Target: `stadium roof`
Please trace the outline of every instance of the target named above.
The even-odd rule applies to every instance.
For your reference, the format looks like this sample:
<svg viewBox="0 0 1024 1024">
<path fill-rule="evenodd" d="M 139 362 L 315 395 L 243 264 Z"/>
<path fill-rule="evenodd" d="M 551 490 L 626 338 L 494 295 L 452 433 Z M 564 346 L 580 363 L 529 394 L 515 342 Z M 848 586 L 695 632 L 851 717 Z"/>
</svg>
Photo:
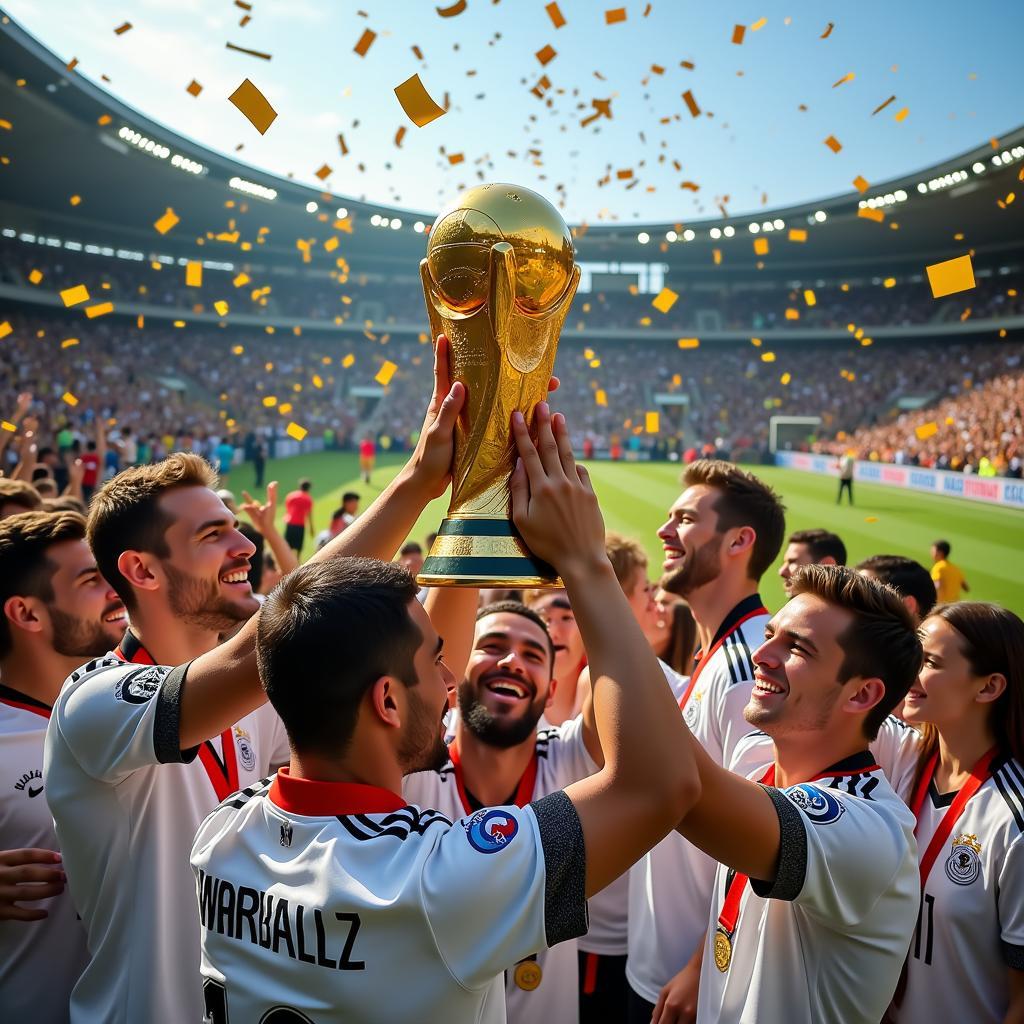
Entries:
<svg viewBox="0 0 1024 1024">
<path fill-rule="evenodd" d="M 171 253 L 195 252 L 196 238 L 208 239 L 207 257 L 239 259 L 234 244 L 208 238 L 209 233 L 231 232 L 230 222 L 241 217 L 270 229 L 260 257 L 294 252 L 296 238 L 325 238 L 339 230 L 354 230 L 343 251 L 346 255 L 412 273 L 424 250 L 423 230 L 433 216 L 325 193 L 262 172 L 189 141 L 171 129 L 151 121 L 75 73 L 10 20 L 0 28 L 0 92 L 3 118 L 13 126 L 0 140 L 12 163 L 4 167 L 0 225 L 33 232 L 90 235 L 94 241 L 120 241 L 152 246 L 157 239 L 152 224 L 171 206 L 182 221 L 160 244 Z M 672 274 L 750 276 L 760 261 L 753 242 L 765 239 L 769 243 L 768 275 L 916 266 L 972 251 L 993 261 L 1020 255 L 1023 239 L 1018 206 L 1006 202 L 1024 168 L 1023 126 L 1003 138 L 906 177 L 871 186 L 863 195 L 855 192 L 750 216 L 675 223 L 604 225 L 576 228 L 580 261 L 664 263 Z M 791 230 L 807 233 L 802 243 L 791 239 Z M 84 197 L 78 206 L 69 204 L 72 194 Z M 863 208 L 884 220 L 868 219 Z"/>
</svg>

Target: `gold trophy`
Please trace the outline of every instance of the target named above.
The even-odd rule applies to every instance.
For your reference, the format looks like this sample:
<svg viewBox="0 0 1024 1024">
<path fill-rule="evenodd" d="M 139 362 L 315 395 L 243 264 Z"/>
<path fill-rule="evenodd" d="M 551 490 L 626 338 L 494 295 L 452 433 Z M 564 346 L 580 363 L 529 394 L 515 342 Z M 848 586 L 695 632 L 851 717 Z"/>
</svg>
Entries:
<svg viewBox="0 0 1024 1024">
<path fill-rule="evenodd" d="M 451 377 L 464 383 L 468 395 L 456 427 L 451 504 L 416 582 L 427 586 L 527 587 L 560 586 L 556 571 L 529 551 L 511 521 L 509 478 L 515 466 L 515 445 L 509 421 L 513 410 L 519 409 L 530 422 L 535 405 L 546 397 L 560 332 L 580 279 L 569 230 L 557 210 L 541 196 L 525 188 L 504 184 L 487 184 L 465 191 L 435 222 L 420 269 L 432 337 L 444 333 L 450 341 Z"/>
</svg>

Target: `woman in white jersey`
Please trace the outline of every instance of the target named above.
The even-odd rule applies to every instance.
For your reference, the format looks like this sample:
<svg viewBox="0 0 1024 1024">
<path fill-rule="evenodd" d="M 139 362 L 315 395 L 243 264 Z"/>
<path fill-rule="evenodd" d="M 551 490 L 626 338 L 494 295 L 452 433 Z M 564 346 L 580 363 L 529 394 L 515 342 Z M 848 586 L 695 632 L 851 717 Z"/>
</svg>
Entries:
<svg viewBox="0 0 1024 1024">
<path fill-rule="evenodd" d="M 890 1011 L 890 1019 L 898 1024 L 952 1020 L 982 1024 L 1024 1021 L 1024 621 L 994 603 L 966 602 L 938 606 L 920 625 L 925 657 L 920 676 L 906 697 L 903 718 L 921 730 L 919 764 L 910 803 L 917 820 L 916 833 L 921 871 L 922 900 L 916 932 L 910 947 L 906 971 Z"/>
</svg>

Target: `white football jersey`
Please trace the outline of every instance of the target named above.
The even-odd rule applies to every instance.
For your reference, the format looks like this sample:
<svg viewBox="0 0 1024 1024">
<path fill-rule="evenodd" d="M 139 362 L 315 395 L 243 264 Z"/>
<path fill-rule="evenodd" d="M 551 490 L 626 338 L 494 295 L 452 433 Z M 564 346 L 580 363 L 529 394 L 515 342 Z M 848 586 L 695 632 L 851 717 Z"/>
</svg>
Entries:
<svg viewBox="0 0 1024 1024">
<path fill-rule="evenodd" d="M 506 1003 L 509 1024 L 542 1024 L 547 1021 L 571 1023 L 578 1020 L 578 970 L 577 943 L 567 941 L 551 947 L 529 950 L 530 958 L 540 970 L 540 984 L 534 985 L 536 975 L 512 964 L 506 974 Z M 587 752 L 583 739 L 582 716 L 577 716 L 560 726 L 537 733 L 534 759 L 524 775 L 512 802 L 521 807 L 557 791 L 599 770 Z M 450 760 L 439 772 L 420 772 L 407 776 L 403 783 L 403 796 L 412 803 L 439 811 L 452 820 L 474 813 L 481 807 L 466 786 L 459 765 Z"/>
<path fill-rule="evenodd" d="M 202 929 L 202 972 L 208 1022 L 384 1024 L 400 1021 L 496 1024 L 506 1021 L 502 971 L 550 944 L 567 942 L 586 929 L 585 858 L 582 829 L 571 801 L 559 792 L 523 807 L 484 808 L 453 823 L 437 810 L 407 804 L 401 796 L 374 787 L 293 779 L 283 768 L 274 779 L 250 787 L 221 805 L 201 826 L 192 850 Z"/>
<path fill-rule="evenodd" d="M 967 803 L 929 871 L 908 960 L 907 984 L 894 1018 L 901 1024 L 949 1020 L 986 1024 L 1003 1022 L 1009 1005 L 1008 968 L 1024 971 L 1024 769 L 1017 761 L 1005 757 L 993 763 L 993 773 Z M 919 855 L 923 855 L 956 794 L 939 794 L 932 781 L 918 815 L 917 836 Z"/>
<path fill-rule="evenodd" d="M 731 956 L 724 970 L 716 960 L 716 932 L 734 873 L 721 864 L 717 869 L 700 980 L 697 1017 L 699 1024 L 738 1024 L 785 1021 L 789 1024 L 878 1024 L 895 989 L 914 930 L 920 900 L 913 814 L 894 792 L 868 750 L 828 769 L 814 780 L 782 789 L 766 786 L 781 821 L 779 870 L 773 882 L 750 881 L 745 887 L 731 941 Z"/>
<path fill-rule="evenodd" d="M 70 993 L 88 959 L 85 930 L 77 915 L 67 887 L 63 893 L 50 899 L 21 904 L 27 908 L 45 910 L 49 916 L 36 922 L 0 921 L 0 1003 L 5 1021 L 37 1020 L 43 1024 L 62 1024 L 68 1020 Z M 51 711 L 47 705 L 0 684 L 0 849 L 36 848 L 57 851 L 59 847 L 44 793 L 43 768 L 44 738 Z"/>
<path fill-rule="evenodd" d="M 629 880 L 627 979 L 635 992 L 647 1001 L 656 1004 L 661 988 L 688 963 L 705 933 L 716 862 L 673 831 L 631 869 Z M 771 617 L 755 594 L 739 603 L 725 619 L 706 656 L 700 659 L 682 700 L 683 719 L 710 756 L 721 766 L 731 766 L 736 745 L 751 731 L 742 713 L 749 701 L 755 675 L 751 653 L 764 642 L 764 630 Z"/>
<path fill-rule="evenodd" d="M 200 822 L 230 793 L 267 775 L 271 764 L 288 758 L 287 741 L 279 718 L 270 706 L 260 708 L 214 739 L 183 753 L 179 740 L 180 697 L 188 666 L 174 668 L 146 663 L 147 653 L 141 649 L 133 664 L 113 654 L 89 663 L 68 677 L 57 700 L 46 737 L 44 777 L 72 897 L 86 928 L 91 959 L 73 990 L 70 1019 L 77 1024 L 169 1024 L 201 1020 L 203 1002 L 198 978 L 199 928 L 187 853 Z"/>
</svg>

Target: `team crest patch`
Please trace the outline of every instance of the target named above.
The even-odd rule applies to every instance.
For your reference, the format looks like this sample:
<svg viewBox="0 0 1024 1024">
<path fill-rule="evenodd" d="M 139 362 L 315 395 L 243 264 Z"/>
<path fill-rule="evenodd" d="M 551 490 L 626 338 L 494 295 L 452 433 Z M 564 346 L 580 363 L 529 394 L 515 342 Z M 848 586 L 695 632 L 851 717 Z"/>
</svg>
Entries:
<svg viewBox="0 0 1024 1024">
<path fill-rule="evenodd" d="M 291 847 L 293 836 L 293 826 L 289 823 L 282 823 L 280 827 L 280 845 L 283 847 Z"/>
<path fill-rule="evenodd" d="M 981 845 L 976 834 L 961 834 L 953 839 L 950 854 L 945 863 L 945 870 L 948 878 L 957 885 L 967 886 L 976 881 L 980 874 L 981 868 L 980 854 L 981 850 Z"/>
<path fill-rule="evenodd" d="M 120 681 L 115 690 L 115 698 L 120 701 L 137 705 L 146 703 L 155 696 L 166 674 L 165 666 L 149 666 L 133 672 Z"/>
<path fill-rule="evenodd" d="M 485 854 L 492 854 L 500 851 L 511 843 L 520 828 L 515 818 L 503 811 L 496 809 L 484 809 L 475 813 L 464 825 L 470 845 L 478 852 Z"/>
<path fill-rule="evenodd" d="M 693 729 L 696 727 L 699 718 L 700 710 L 700 702 L 702 698 L 702 691 L 693 694 L 687 703 L 683 714 L 684 720 L 688 728 Z"/>
<path fill-rule="evenodd" d="M 784 790 L 787 797 L 815 824 L 830 824 L 836 822 L 845 813 L 845 809 L 840 802 L 831 793 L 809 784 L 799 784 Z"/>
<path fill-rule="evenodd" d="M 238 726 L 234 726 L 234 732 L 236 745 L 242 766 L 248 771 L 254 771 L 256 764 L 256 757 L 249 734 L 243 729 Z"/>
</svg>

